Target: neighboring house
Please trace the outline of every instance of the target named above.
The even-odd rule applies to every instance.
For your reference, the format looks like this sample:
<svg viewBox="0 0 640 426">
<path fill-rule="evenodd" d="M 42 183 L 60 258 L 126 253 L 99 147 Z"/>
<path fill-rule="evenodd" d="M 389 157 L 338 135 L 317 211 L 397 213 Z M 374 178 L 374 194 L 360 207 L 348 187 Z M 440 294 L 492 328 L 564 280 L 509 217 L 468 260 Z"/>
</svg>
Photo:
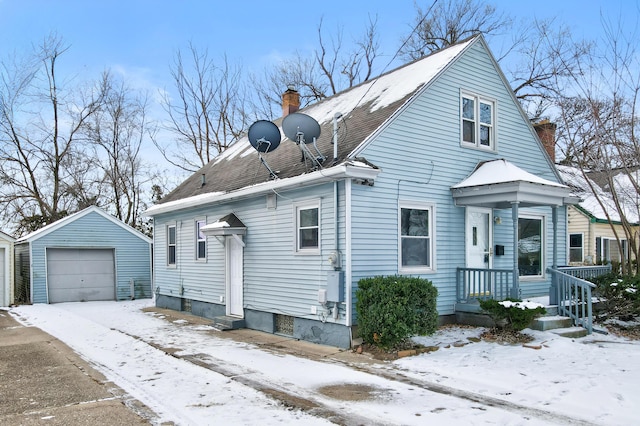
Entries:
<svg viewBox="0 0 640 426">
<path fill-rule="evenodd" d="M 573 194 L 581 199 L 580 203 L 569 207 L 568 214 L 568 260 L 570 265 L 583 265 L 604 264 L 614 262 L 619 262 L 623 259 L 633 259 L 633 250 L 630 250 L 628 239 L 622 224 L 620 215 L 611 198 L 611 194 L 587 174 L 585 175 L 577 168 L 566 166 L 557 166 L 564 180 L 572 189 Z M 631 228 L 637 239 L 637 235 L 640 230 L 638 214 L 638 197 L 636 192 L 636 199 L 626 195 L 621 198 L 627 219 L 631 224 Z M 625 175 L 620 175 L 613 178 L 618 186 L 617 190 L 619 194 L 623 194 Z"/>
<path fill-rule="evenodd" d="M 0 307 L 5 307 L 10 305 L 14 302 L 13 287 L 13 276 L 12 271 L 13 247 L 15 240 L 12 236 L 0 231 Z"/>
<path fill-rule="evenodd" d="M 93 206 L 59 220 L 17 240 L 15 244 L 15 275 L 16 295 L 22 294 L 22 300 L 16 296 L 16 302 L 49 303 L 79 301 L 118 300 L 151 297 L 151 239 L 95 206 Z"/>
<path fill-rule="evenodd" d="M 299 111 L 318 121 L 321 131 L 316 148 L 284 138 L 276 150 L 259 155 L 245 136 L 179 186 L 145 214 L 154 218 L 154 283 L 157 306 L 191 312 L 211 319 L 225 315 L 244 320 L 245 327 L 343 347 L 351 346 L 352 328 L 357 325 L 355 297 L 360 278 L 394 274 L 417 276 L 431 280 L 438 289 L 437 307 L 443 321 L 470 306 L 471 294 L 526 297 L 548 294 L 551 281 L 546 268 L 566 261 L 566 207 L 570 191 L 563 183 L 482 37 L 477 36 L 366 82 Z M 300 105 L 295 90 L 283 94 L 283 112 L 286 117 Z M 317 153 L 326 158 L 319 167 L 315 160 Z M 526 246 L 526 254 L 513 248 Z M 281 129 L 283 118 L 274 122 Z"/>
</svg>

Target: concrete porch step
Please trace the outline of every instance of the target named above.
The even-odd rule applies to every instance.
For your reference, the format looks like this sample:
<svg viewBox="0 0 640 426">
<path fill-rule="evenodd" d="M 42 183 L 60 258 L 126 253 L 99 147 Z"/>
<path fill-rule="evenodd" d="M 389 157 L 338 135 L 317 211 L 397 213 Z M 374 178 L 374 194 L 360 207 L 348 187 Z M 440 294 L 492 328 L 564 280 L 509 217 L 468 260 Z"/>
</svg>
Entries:
<svg viewBox="0 0 640 426">
<path fill-rule="evenodd" d="M 540 331 L 547 331 L 557 329 L 567 328 L 572 327 L 573 323 L 571 319 L 567 317 L 561 316 L 545 316 L 534 319 L 530 327 L 532 329 Z"/>
<path fill-rule="evenodd" d="M 220 316 L 213 318 L 212 326 L 215 328 L 223 331 L 228 330 L 233 330 L 238 329 L 245 328 L 245 320 L 241 318 L 234 317 L 228 316 Z"/>
<path fill-rule="evenodd" d="M 550 330 L 550 332 L 558 335 L 563 337 L 572 338 L 579 338 L 587 336 L 587 330 L 582 327 L 573 326 L 575 327 L 561 328 Z"/>
</svg>

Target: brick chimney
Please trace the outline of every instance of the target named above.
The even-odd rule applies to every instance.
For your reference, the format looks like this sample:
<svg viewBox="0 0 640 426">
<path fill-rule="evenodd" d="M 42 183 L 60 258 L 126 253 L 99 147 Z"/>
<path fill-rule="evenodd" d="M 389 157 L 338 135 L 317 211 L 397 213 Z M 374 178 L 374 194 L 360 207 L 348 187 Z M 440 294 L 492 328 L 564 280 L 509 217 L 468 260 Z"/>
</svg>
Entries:
<svg viewBox="0 0 640 426">
<path fill-rule="evenodd" d="M 555 136 L 557 125 L 553 123 L 548 120 L 542 120 L 542 121 L 532 124 L 537 134 L 549 156 L 552 162 L 555 164 L 555 144 L 556 146 Z"/>
<path fill-rule="evenodd" d="M 300 104 L 300 96 L 298 91 L 294 87 L 290 85 L 287 89 L 282 95 L 282 107 L 283 113 L 282 117 L 285 117 L 290 114 L 295 112 L 299 110 Z"/>
</svg>

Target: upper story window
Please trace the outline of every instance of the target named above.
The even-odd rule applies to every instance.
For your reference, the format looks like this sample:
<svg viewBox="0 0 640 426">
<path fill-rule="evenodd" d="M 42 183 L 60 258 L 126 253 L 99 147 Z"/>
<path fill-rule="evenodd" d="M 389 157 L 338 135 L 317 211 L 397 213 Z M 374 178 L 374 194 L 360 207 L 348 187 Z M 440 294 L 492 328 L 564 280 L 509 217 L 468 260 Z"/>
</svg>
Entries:
<svg viewBox="0 0 640 426">
<path fill-rule="evenodd" d="M 320 247 L 320 239 L 319 202 L 313 202 L 295 206 L 296 222 L 296 252 L 318 253 Z"/>
<path fill-rule="evenodd" d="M 196 224 L 195 228 L 196 234 L 196 245 L 195 249 L 196 253 L 196 260 L 202 260 L 206 259 L 206 237 L 200 229 L 206 225 L 206 220 L 198 220 L 194 223 Z"/>
<path fill-rule="evenodd" d="M 495 149 L 495 102 L 474 95 L 466 94 L 462 94 L 461 101 L 461 117 L 462 143 L 466 145 L 489 149 Z"/>
<path fill-rule="evenodd" d="M 429 205 L 408 204 L 400 205 L 400 218 L 399 241 L 400 249 L 399 270 L 402 272 L 421 272 L 433 270 L 433 214 L 433 207 Z"/>
<path fill-rule="evenodd" d="M 175 225 L 168 225 L 167 228 L 167 265 L 176 265 L 177 242 L 176 227 Z"/>
</svg>

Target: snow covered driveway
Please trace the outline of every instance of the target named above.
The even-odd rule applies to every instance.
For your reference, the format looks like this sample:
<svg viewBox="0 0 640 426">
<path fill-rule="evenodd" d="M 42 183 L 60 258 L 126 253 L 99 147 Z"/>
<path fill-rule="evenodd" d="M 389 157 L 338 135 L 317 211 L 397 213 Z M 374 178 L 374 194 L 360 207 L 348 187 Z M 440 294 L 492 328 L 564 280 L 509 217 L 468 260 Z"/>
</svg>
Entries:
<svg viewBox="0 0 640 426">
<path fill-rule="evenodd" d="M 38 327 L 66 343 L 107 377 L 157 413 L 153 423 L 172 422 L 181 425 L 203 425 L 223 422 L 230 425 L 315 424 L 454 424 L 630 424 L 634 422 L 640 397 L 635 389 L 640 378 L 640 345 L 602 336 L 594 336 L 606 342 L 584 344 L 542 333 L 538 336 L 546 343 L 542 350 L 480 342 L 441 350 L 373 367 L 364 363 L 349 365 L 332 360 L 319 361 L 260 349 L 254 345 L 229 339 L 207 325 L 194 325 L 184 321 L 169 322 L 156 313 L 141 310 L 152 305 L 150 300 L 125 302 L 100 302 L 21 306 L 10 311 L 25 324 Z M 345 386 L 354 392 L 365 391 L 367 398 L 334 398 L 322 389 Z M 463 338 L 440 333 L 422 340 L 428 345 Z"/>
</svg>

